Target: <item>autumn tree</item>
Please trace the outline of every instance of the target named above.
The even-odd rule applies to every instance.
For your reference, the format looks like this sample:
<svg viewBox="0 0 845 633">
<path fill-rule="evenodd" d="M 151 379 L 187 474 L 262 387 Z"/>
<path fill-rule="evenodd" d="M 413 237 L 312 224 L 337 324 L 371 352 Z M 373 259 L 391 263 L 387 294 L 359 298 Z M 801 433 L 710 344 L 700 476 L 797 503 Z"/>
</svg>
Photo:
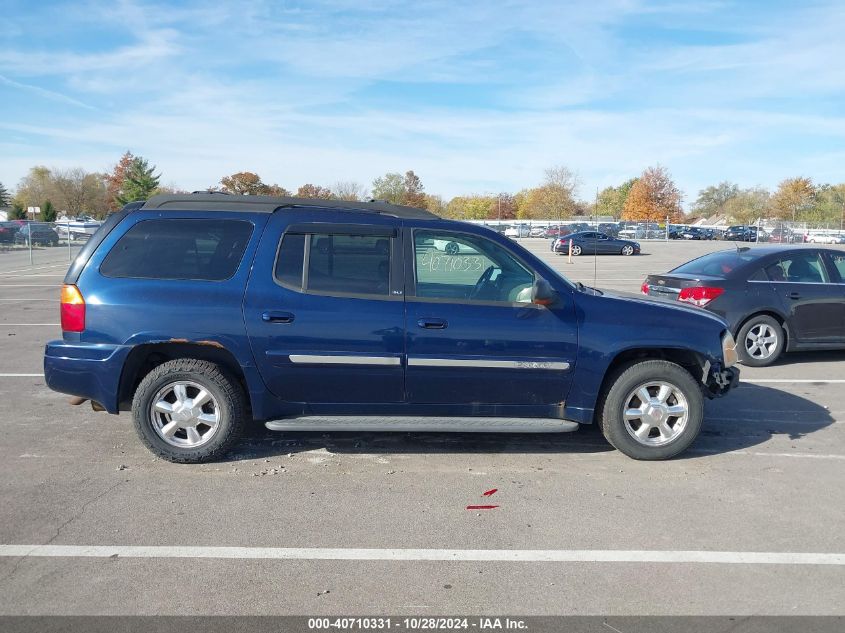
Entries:
<svg viewBox="0 0 845 633">
<path fill-rule="evenodd" d="M 108 209 L 111 211 L 119 210 L 122 206 L 118 199 L 122 194 L 128 171 L 135 158 L 131 152 L 127 150 L 120 159 L 113 167 L 111 172 L 105 175 L 105 179 L 107 190 L 107 199 Z"/>
<path fill-rule="evenodd" d="M 117 199 L 120 204 L 124 205 L 134 201 L 146 200 L 155 192 L 159 185 L 160 175 L 155 174 L 155 166 L 150 166 L 148 160 L 136 155 L 133 159 L 127 171 L 121 193 Z"/>
<path fill-rule="evenodd" d="M 446 212 L 446 205 L 440 195 L 426 194 L 424 208 L 434 214 L 440 216 L 445 216 Z"/>
<path fill-rule="evenodd" d="M 361 201 L 366 200 L 368 196 L 366 188 L 358 182 L 350 181 L 341 181 L 334 184 L 332 188 L 332 193 L 334 197 L 340 200 L 351 201 Z"/>
<path fill-rule="evenodd" d="M 546 170 L 544 180 L 540 186 L 527 191 L 520 207 L 518 217 L 523 218 L 548 219 L 555 218 L 559 220 L 574 214 L 576 207 L 575 197 L 580 183 L 578 176 L 566 166 L 555 166 Z"/>
<path fill-rule="evenodd" d="M 299 187 L 299 188 L 296 194 L 297 197 L 305 198 L 326 199 L 333 199 L 333 192 L 328 188 L 312 184 L 306 184 Z"/>
<path fill-rule="evenodd" d="M 409 206 L 422 208 L 425 203 L 425 198 L 424 187 L 420 178 L 411 170 L 405 172 L 404 181 L 404 194 L 402 204 Z"/>
<path fill-rule="evenodd" d="M 617 187 L 609 186 L 599 192 L 595 206 L 593 210 L 594 214 L 600 216 L 609 216 L 617 219 L 621 217 L 624 209 L 625 202 L 632 187 L 638 178 L 632 178 Z"/>
<path fill-rule="evenodd" d="M 409 169 L 404 176 L 397 172 L 390 172 L 381 177 L 375 179 L 372 184 L 372 197 L 377 200 L 384 200 L 391 203 L 418 207 L 423 208 L 426 202 L 424 187 L 420 179 L 413 171 Z"/>
<path fill-rule="evenodd" d="M 666 168 L 659 165 L 647 168 L 631 188 L 626 199 L 622 216 L 624 220 L 647 221 L 658 221 L 669 217 L 670 221 L 677 222 L 682 218 L 681 207 L 681 195 Z"/>
<path fill-rule="evenodd" d="M 80 168 L 71 168 L 62 170 L 51 171 L 52 187 L 58 195 L 59 206 L 70 215 L 75 216 L 87 211 L 99 216 L 104 215 L 108 208 L 108 187 L 104 176 L 100 174 L 90 173 Z"/>
<path fill-rule="evenodd" d="M 741 190 L 726 200 L 723 211 L 732 221 L 741 224 L 754 224 L 758 219 L 768 217 L 770 205 L 770 194 L 765 188 L 756 187 L 748 189 Z"/>
<path fill-rule="evenodd" d="M 736 184 L 724 181 L 717 185 L 708 187 L 699 191 L 698 196 L 692 207 L 693 212 L 704 217 L 709 217 L 726 212 L 726 206 L 730 200 L 740 194 L 740 189 Z"/>
<path fill-rule="evenodd" d="M 491 213 L 488 219 L 494 219 L 509 220 L 516 219 L 517 215 L 517 201 L 514 195 L 506 192 L 501 192 L 495 198 L 495 206 L 491 209 Z"/>
<path fill-rule="evenodd" d="M 44 166 L 39 165 L 31 168 L 27 174 L 19 182 L 16 193 L 13 200 L 25 209 L 31 206 L 38 206 L 44 200 L 48 198 L 54 197 L 55 192 L 54 185 L 50 169 Z"/>
<path fill-rule="evenodd" d="M 814 206 L 816 191 L 811 179 L 804 177 L 797 177 L 783 180 L 772 197 L 772 208 L 776 216 L 781 219 L 795 221 L 801 219 L 801 216 Z"/>
<path fill-rule="evenodd" d="M 7 189 L 0 182 L 0 208 L 4 208 L 8 207 L 11 203 L 11 197 Z"/>
<path fill-rule="evenodd" d="M 452 218 L 466 220 L 476 220 L 487 219 L 491 215 L 494 205 L 494 198 L 489 196 L 473 195 L 468 196 L 459 196 L 452 198 L 446 207 L 446 216 Z"/>
<path fill-rule="evenodd" d="M 824 184 L 817 187 L 815 202 L 812 212 L 812 221 L 819 224 L 832 225 L 840 227 L 845 223 L 845 183 L 836 185 Z"/>
</svg>

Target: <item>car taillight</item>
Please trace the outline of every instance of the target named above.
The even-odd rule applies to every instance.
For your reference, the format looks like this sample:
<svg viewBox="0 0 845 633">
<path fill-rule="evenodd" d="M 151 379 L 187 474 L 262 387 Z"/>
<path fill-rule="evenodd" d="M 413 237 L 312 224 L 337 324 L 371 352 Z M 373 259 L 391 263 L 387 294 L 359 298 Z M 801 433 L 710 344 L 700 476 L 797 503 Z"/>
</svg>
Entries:
<svg viewBox="0 0 845 633">
<path fill-rule="evenodd" d="M 74 332 L 82 332 L 85 328 L 85 302 L 78 288 L 74 285 L 63 285 L 61 292 L 61 326 L 63 331 Z"/>
<path fill-rule="evenodd" d="M 641 290 L 642 294 L 648 295 L 649 293 L 649 287 L 647 281 L 641 285 Z"/>
<path fill-rule="evenodd" d="M 681 290 L 678 297 L 678 300 L 690 303 L 700 307 L 704 307 L 717 297 L 724 293 L 724 289 L 719 287 L 688 287 Z"/>
</svg>

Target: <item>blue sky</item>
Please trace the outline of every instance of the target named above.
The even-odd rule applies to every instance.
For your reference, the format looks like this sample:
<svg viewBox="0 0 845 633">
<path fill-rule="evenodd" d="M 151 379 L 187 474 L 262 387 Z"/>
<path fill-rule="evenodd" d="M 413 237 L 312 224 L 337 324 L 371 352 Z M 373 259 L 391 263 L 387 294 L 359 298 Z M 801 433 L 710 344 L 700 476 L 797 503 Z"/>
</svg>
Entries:
<svg viewBox="0 0 845 633">
<path fill-rule="evenodd" d="M 384 172 L 415 169 L 429 192 L 445 196 L 515 190 L 538 184 L 546 167 L 563 164 L 580 174 L 582 199 L 593 198 L 596 188 L 618 183 L 657 163 L 667 166 L 690 203 L 699 189 L 723 180 L 772 188 L 783 178 L 804 174 L 819 182 L 845 182 L 845 4 L 841 2 L 766 2 L 595 0 L 580 2 L 337 1 L 146 2 L 139 0 L 70 3 L 0 0 L 0 182 L 12 188 L 33 164 L 107 171 L 127 148 L 157 164 L 165 183 L 188 189 L 205 188 L 233 171 L 250 170 L 291 190 L 306 182 L 325 185 L 351 180 L 367 185 Z"/>
</svg>

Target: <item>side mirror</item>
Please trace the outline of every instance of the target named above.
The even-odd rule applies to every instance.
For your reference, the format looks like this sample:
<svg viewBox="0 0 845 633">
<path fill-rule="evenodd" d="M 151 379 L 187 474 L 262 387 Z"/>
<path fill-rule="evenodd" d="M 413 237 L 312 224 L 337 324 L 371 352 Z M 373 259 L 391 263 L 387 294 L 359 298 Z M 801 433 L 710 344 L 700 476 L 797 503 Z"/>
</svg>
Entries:
<svg viewBox="0 0 845 633">
<path fill-rule="evenodd" d="M 557 294 L 548 282 L 543 279 L 537 279 L 532 286 L 531 303 L 543 306 L 550 306 L 557 300 Z"/>
</svg>

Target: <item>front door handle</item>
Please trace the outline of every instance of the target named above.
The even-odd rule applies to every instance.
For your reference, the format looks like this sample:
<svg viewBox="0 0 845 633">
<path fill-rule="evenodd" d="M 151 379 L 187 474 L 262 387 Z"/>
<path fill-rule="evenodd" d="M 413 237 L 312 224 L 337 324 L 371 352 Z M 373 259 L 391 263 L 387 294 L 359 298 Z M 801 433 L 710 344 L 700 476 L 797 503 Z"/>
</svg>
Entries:
<svg viewBox="0 0 845 633">
<path fill-rule="evenodd" d="M 418 320 L 418 327 L 426 329 L 445 329 L 448 325 L 447 321 L 443 319 L 431 318 L 422 318 Z"/>
<path fill-rule="evenodd" d="M 294 322 L 294 314 L 289 312 L 269 311 L 262 312 L 262 321 L 270 323 L 281 323 L 285 324 Z"/>
<path fill-rule="evenodd" d="M 787 294 L 788 298 L 795 300 L 797 300 L 801 298 L 801 296 L 799 292 L 794 291 Z"/>
</svg>

